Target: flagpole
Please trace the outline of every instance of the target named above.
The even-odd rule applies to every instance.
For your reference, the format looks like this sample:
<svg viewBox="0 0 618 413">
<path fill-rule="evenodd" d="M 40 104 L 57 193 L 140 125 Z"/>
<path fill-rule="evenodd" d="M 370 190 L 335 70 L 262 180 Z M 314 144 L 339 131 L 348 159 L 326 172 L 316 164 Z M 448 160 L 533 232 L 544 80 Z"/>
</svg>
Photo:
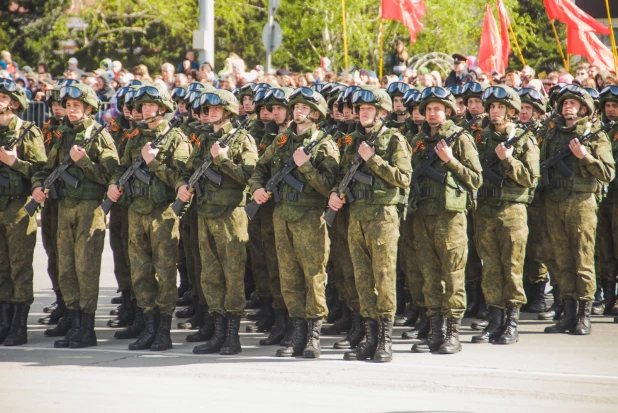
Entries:
<svg viewBox="0 0 618 413">
<path fill-rule="evenodd" d="M 610 12 L 609 1 L 605 0 L 608 18 L 608 23 L 610 30 L 610 36 L 612 48 L 612 52 L 614 59 L 614 68 L 616 73 L 618 73 L 618 64 L 617 62 L 618 58 L 616 48 L 616 43 L 613 29 L 612 20 Z"/>
<path fill-rule="evenodd" d="M 379 49 L 380 56 L 379 61 L 379 78 L 382 78 L 383 70 L 383 49 L 384 27 L 384 21 L 381 17 L 380 21 L 379 36 L 380 40 Z"/>
<path fill-rule="evenodd" d="M 344 64 L 345 70 L 347 73 L 348 69 L 348 55 L 347 40 L 346 19 L 346 15 L 345 0 L 342 0 L 342 23 L 343 33 L 344 55 Z"/>
<path fill-rule="evenodd" d="M 519 57 L 521 61 L 523 66 L 526 66 L 526 63 L 521 50 L 514 32 L 511 25 L 509 23 L 508 28 L 510 32 L 513 37 L 516 48 L 518 51 Z"/>
<path fill-rule="evenodd" d="M 555 25 L 554 20 L 550 20 L 551 23 L 555 37 L 563 63 L 566 69 L 568 70 L 568 64 L 565 57 L 560 41 Z"/>
</svg>

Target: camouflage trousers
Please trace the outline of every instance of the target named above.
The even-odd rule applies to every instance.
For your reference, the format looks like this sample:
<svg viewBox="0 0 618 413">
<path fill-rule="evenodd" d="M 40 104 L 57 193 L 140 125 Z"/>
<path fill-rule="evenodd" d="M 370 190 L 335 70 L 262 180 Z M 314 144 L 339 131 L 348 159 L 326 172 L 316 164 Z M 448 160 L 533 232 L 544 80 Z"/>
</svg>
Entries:
<svg viewBox="0 0 618 413">
<path fill-rule="evenodd" d="M 253 219 L 248 222 L 248 231 L 249 241 L 247 245 L 250 259 L 250 265 L 256 288 L 257 294 L 262 298 L 270 299 L 272 296 L 269 285 L 269 269 L 266 256 L 266 250 L 262 236 L 262 221 L 267 214 L 264 210 L 268 204 L 271 213 L 273 209 L 270 202 L 261 207 Z"/>
<path fill-rule="evenodd" d="M 281 290 L 281 286 L 276 246 L 274 223 L 273 219 L 275 204 L 269 201 L 260 208 L 260 213 L 262 247 L 264 251 L 268 273 L 268 286 L 270 295 L 273 300 L 273 308 L 278 309 L 285 309 L 286 307 Z"/>
<path fill-rule="evenodd" d="M 403 251 L 400 255 L 402 258 L 405 275 L 408 288 L 412 297 L 413 303 L 420 307 L 426 307 L 423 291 L 424 279 L 420 267 L 420 262 L 417 253 L 413 228 L 413 223 L 414 215 L 409 213 L 401 224 L 401 237 L 402 241 L 400 245 Z"/>
<path fill-rule="evenodd" d="M 351 210 L 348 234 L 348 240 L 360 306 L 361 316 L 375 319 L 394 318 L 396 307 L 396 276 L 397 250 L 399 235 L 399 218 L 396 205 L 386 205 L 381 207 L 376 217 L 371 220 L 363 220 L 357 219 Z"/>
<path fill-rule="evenodd" d="M 96 311 L 99 292 L 99 281 L 106 228 L 105 215 L 100 207 L 101 200 L 82 200 L 73 208 L 63 206 L 61 202 L 58 211 L 58 241 L 59 283 L 67 309 L 81 311 L 92 315 Z"/>
<path fill-rule="evenodd" d="M 202 266 L 201 262 L 197 210 L 192 203 L 180 220 L 180 236 L 186 262 L 186 266 L 189 280 L 192 290 L 192 295 L 202 306 L 207 304 L 201 284 L 201 280 Z"/>
<path fill-rule="evenodd" d="M 546 256 L 544 253 L 544 245 L 548 244 L 545 217 L 545 210 L 544 206 L 528 205 L 527 209 L 528 229 L 528 238 L 526 246 L 526 254 L 524 262 L 524 278 L 530 284 L 534 284 L 546 282 L 548 278 L 548 268 L 545 262 Z"/>
<path fill-rule="evenodd" d="M 57 242 L 58 206 L 58 200 L 47 199 L 41 209 L 41 233 L 43 245 L 48 258 L 47 272 L 50 278 L 52 284 L 52 288 L 55 292 L 59 291 L 58 271 Z"/>
<path fill-rule="evenodd" d="M 595 243 L 597 220 L 597 203 L 594 193 L 571 193 L 566 200 L 558 202 L 546 198 L 546 220 L 557 266 L 557 272 L 556 276 L 562 299 L 572 299 L 580 301 L 593 301 L 596 288 L 594 261 Z"/>
<path fill-rule="evenodd" d="M 15 198 L 9 201 L 6 209 L 0 212 L 0 302 L 17 304 L 22 303 L 31 305 L 33 301 L 33 256 L 36 243 L 37 224 L 35 218 L 28 216 L 23 207 L 28 198 L 24 196 Z"/>
<path fill-rule="evenodd" d="M 302 218 L 296 221 L 290 221 L 281 217 L 276 207 L 273 219 L 282 295 L 289 312 L 290 317 L 309 318 L 324 318 L 328 313 L 325 295 L 326 269 L 330 247 L 326 223 L 322 220 L 323 209 L 307 209 Z"/>
<path fill-rule="evenodd" d="M 124 290 L 131 290 L 131 281 L 130 262 L 128 252 L 128 211 L 125 206 L 114 203 L 110 211 L 109 226 L 110 245 L 112 252 L 114 264 L 114 273 L 118 287 L 117 293 Z"/>
<path fill-rule="evenodd" d="M 337 213 L 333 226 L 329 231 L 329 235 L 331 242 L 331 250 L 336 253 L 330 255 L 330 259 L 332 263 L 332 274 L 341 300 L 353 311 L 360 311 L 359 295 L 357 290 L 354 270 L 348 241 L 350 214 L 349 207 L 345 207 Z M 331 275 L 329 272 L 329 283 Z"/>
<path fill-rule="evenodd" d="M 448 318 L 463 318 L 466 307 L 465 276 L 465 271 L 468 254 L 467 223 L 466 214 L 462 212 L 446 212 L 436 215 L 427 215 L 421 212 L 415 212 L 413 222 L 413 228 L 417 255 L 424 280 L 423 291 L 428 316 L 442 315 Z"/>
<path fill-rule="evenodd" d="M 200 252 L 202 263 L 202 270 L 201 281 L 204 294 L 209 307 L 209 313 L 224 315 L 228 313 L 235 315 L 244 316 L 245 301 L 244 290 L 244 271 L 247 258 L 246 250 L 248 241 L 247 224 L 247 217 L 242 207 L 237 207 L 216 218 L 210 218 L 198 216 L 198 225 Z"/>
<path fill-rule="evenodd" d="M 607 281 L 616 281 L 616 259 L 614 256 L 614 244 L 613 219 L 612 221 L 613 209 L 612 204 L 604 203 L 600 203 L 597 215 L 598 220 L 597 227 L 595 247 L 595 269 L 597 278 L 602 282 Z"/>
<path fill-rule="evenodd" d="M 158 308 L 162 315 L 173 315 L 177 299 L 177 270 L 176 265 L 179 237 L 178 218 L 168 205 L 164 206 L 157 206 L 148 214 L 142 215 L 129 208 L 129 252 L 133 290 L 139 307 L 143 309 L 146 314 L 151 314 Z"/>
<path fill-rule="evenodd" d="M 475 243 L 483 263 L 482 289 L 488 306 L 500 308 L 519 308 L 527 302 L 523 286 L 523 270 L 528 232 L 526 205 L 522 204 L 507 203 L 500 207 L 483 208 L 474 212 L 475 234 Z"/>
<path fill-rule="evenodd" d="M 466 216 L 467 220 L 468 251 L 468 256 L 465 271 L 465 282 L 468 283 L 473 282 L 480 283 L 482 279 L 482 263 L 474 241 L 475 237 L 474 236 L 475 229 L 474 220 L 472 212 L 468 212 Z"/>
</svg>

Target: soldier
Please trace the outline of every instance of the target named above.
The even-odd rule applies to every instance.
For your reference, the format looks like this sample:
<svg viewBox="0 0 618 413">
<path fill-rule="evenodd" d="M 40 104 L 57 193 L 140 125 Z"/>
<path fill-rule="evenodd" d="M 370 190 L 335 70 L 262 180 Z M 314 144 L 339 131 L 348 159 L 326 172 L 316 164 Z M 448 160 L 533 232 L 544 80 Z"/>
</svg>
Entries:
<svg viewBox="0 0 618 413">
<path fill-rule="evenodd" d="M 477 252 L 474 242 L 474 231 L 475 227 L 471 210 L 467 215 L 468 247 L 468 256 L 465 273 L 466 273 L 466 284 L 467 302 L 466 316 L 476 316 L 479 320 L 473 322 L 471 326 L 473 329 L 480 330 L 486 327 L 487 323 L 484 319 L 487 314 L 487 308 L 485 299 L 481 288 L 482 270 L 481 260 Z M 485 83 L 470 82 L 465 84 L 462 91 L 463 102 L 467 109 L 465 116 L 465 120 L 469 120 L 476 116 L 478 120 L 471 124 L 466 130 L 474 137 L 475 137 L 490 124 L 482 100 L 482 93 L 489 85 Z"/>
<path fill-rule="evenodd" d="M 450 147 L 445 143 L 446 138 L 461 131 L 450 118 L 456 111 L 456 101 L 452 94 L 443 88 L 434 87 L 423 90 L 419 111 L 427 119 L 412 142 L 412 166 L 416 169 L 425 159 L 428 151 L 435 151 L 440 159 L 432 166 L 438 171 L 445 174 L 445 179 L 439 182 L 424 175 L 417 181 L 421 193 L 411 192 L 411 201 L 419 210 L 414 214 L 413 231 L 424 280 L 423 292 L 431 329 L 428 339 L 412 347 L 413 352 L 438 352 L 442 354 L 453 354 L 461 351 L 459 336 L 461 321 L 466 308 L 465 273 L 468 250 L 466 211 L 470 208 L 472 201 L 472 192 L 482 185 L 481 166 L 473 137 L 464 131 Z M 446 335 L 443 329 L 446 318 Z"/>
<path fill-rule="evenodd" d="M 530 286 L 526 291 L 527 303 L 521 310 L 533 313 L 541 313 L 546 311 L 545 290 L 548 280 L 548 265 L 553 265 L 544 252 L 550 245 L 549 236 L 546 229 L 545 210 L 540 187 L 534 193 L 532 201 L 528 204 L 527 213 L 529 231 L 524 264 L 524 287 Z M 535 89 L 525 88 L 518 91 L 521 102 L 521 111 L 519 115 L 520 122 L 524 124 L 532 123 L 538 126 L 545 115 L 547 105 L 545 99 Z"/>
<path fill-rule="evenodd" d="M 467 110 L 466 105 L 464 101 L 464 94 L 465 86 L 458 85 L 456 86 L 452 86 L 447 89 L 452 93 L 456 100 L 457 106 L 457 110 L 455 115 L 452 120 L 458 125 L 462 124 L 466 116 Z"/>
<path fill-rule="evenodd" d="M 269 178 L 280 170 L 291 156 L 298 167 L 290 174 L 305 185 L 301 193 L 284 182 L 280 189 L 280 202 L 276 205 L 273 218 L 282 292 L 291 319 L 290 340 L 275 354 L 280 357 L 302 356 L 306 358 L 317 358 L 320 354 L 320 332 L 322 320 L 327 314 L 325 295 L 326 268 L 329 252 L 329 242 L 326 225 L 322 218 L 328 196 L 338 174 L 339 153 L 335 143 L 317 128 L 317 124 L 326 117 L 327 105 L 322 96 L 310 89 L 302 87 L 295 90 L 290 96 L 289 108 L 293 111 L 293 123 L 284 133 L 277 135 L 273 144 L 268 147 L 260 159 L 249 182 L 253 198 L 260 204 L 267 203 L 271 196 L 265 191 L 264 187 Z M 314 140 L 320 141 L 309 154 L 305 154 L 304 147 Z"/>
<path fill-rule="evenodd" d="M 99 288 L 99 279 L 106 227 L 105 216 L 99 206 L 105 194 L 105 186 L 118 164 L 118 155 L 112 138 L 105 129 L 91 142 L 84 147 L 80 146 L 81 142 L 88 141 L 101 126 L 91 116 L 98 111 L 100 103 L 95 93 L 89 86 L 82 84 L 74 84 L 61 88 L 60 98 L 66 110 L 68 122 L 60 129 L 61 135 L 52 148 L 45 167 L 32 177 L 33 199 L 40 204 L 49 196 L 43 189 L 44 181 L 65 158 L 69 154 L 74 164 L 66 171 L 80 182 L 76 188 L 66 185 L 61 179 L 56 188 L 59 197 L 58 216 L 58 241 L 59 281 L 71 322 L 71 328 L 63 339 L 55 341 L 54 347 L 84 348 L 97 345 L 97 338 L 94 330 Z"/>
<path fill-rule="evenodd" d="M 63 299 L 58 280 L 57 241 L 57 215 L 58 205 L 57 200 L 49 199 L 41 209 L 41 232 L 43 244 L 48 258 L 48 274 L 52 283 L 52 288 L 56 296 L 56 302 L 50 306 L 44 308 L 44 313 L 49 311 L 50 315 L 39 319 L 37 323 L 50 325 L 57 324 L 63 321 L 62 325 L 46 330 L 44 334 L 48 336 L 64 336 L 70 327 L 70 321 L 66 314 L 66 307 Z M 78 83 L 74 80 L 60 79 L 52 90 L 46 92 L 46 102 L 52 111 L 52 117 L 43 125 L 43 132 L 46 155 L 50 152 L 51 148 L 61 134 L 59 130 L 63 123 L 66 113 L 59 98 L 59 93 L 62 85 Z"/>
<path fill-rule="evenodd" d="M 410 89 L 409 85 L 403 82 L 393 82 L 387 87 L 387 92 L 391 99 L 393 106 L 393 111 L 389 114 L 389 118 L 386 123 L 386 127 L 398 129 L 399 133 L 405 136 L 407 132 L 408 121 L 410 115 L 404 103 L 403 98 L 406 92 Z"/>
<path fill-rule="evenodd" d="M 172 130 L 156 149 L 150 143 L 168 128 L 168 121 L 163 118 L 166 112 L 173 112 L 176 108 L 167 90 L 143 85 L 136 93 L 135 110 L 142 113 L 144 123 L 138 123 L 135 135 L 129 140 L 119 166 L 108 187 L 107 195 L 114 202 L 121 200 L 130 204 L 128 213 L 129 229 L 129 253 L 131 269 L 131 279 L 138 305 L 144 313 L 145 327 L 136 341 L 129 345 L 129 350 L 146 350 L 160 351 L 172 348 L 170 333 L 172 316 L 175 308 L 177 293 L 176 279 L 177 275 L 176 263 L 179 238 L 178 219 L 169 206 L 175 199 L 174 184 L 179 178 L 189 154 L 189 143 L 179 129 Z M 130 183 L 132 197 L 123 196 L 117 184 L 124 171 L 133 164 L 141 153 L 144 160 L 143 171 L 151 177 L 149 185 L 136 178 Z"/>
<path fill-rule="evenodd" d="M 29 108 L 25 91 L 11 79 L 0 79 L 0 176 L 4 182 L 0 184 L 0 241 L 2 261 L 0 268 L 0 342 L 7 346 L 15 346 L 27 343 L 27 318 L 34 299 L 33 290 L 33 279 L 34 273 L 32 264 L 36 240 L 37 225 L 35 217 L 30 217 L 23 208 L 30 191 L 29 182 L 32 176 L 44 166 L 46 159 L 43 138 L 40 130 L 29 122 L 22 121 L 17 115 Z"/>
<path fill-rule="evenodd" d="M 361 306 L 361 314 L 364 318 L 365 342 L 352 351 L 345 353 L 344 360 L 365 360 L 369 358 L 376 362 L 388 362 L 392 360 L 392 329 L 396 306 L 395 289 L 397 249 L 399 234 L 399 219 L 398 208 L 406 199 L 405 193 L 410 183 L 411 167 L 409 146 L 397 129 L 386 129 L 384 119 L 393 108 L 389 93 L 372 86 L 364 86 L 353 94 L 352 101 L 359 113 L 360 125 L 351 136 L 351 142 L 346 144 L 341 165 L 349 165 L 359 153 L 365 162 L 359 170 L 373 178 L 373 186 L 356 182 L 352 190 L 356 200 L 350 207 L 350 217 L 348 237 L 356 284 Z M 335 192 L 331 192 L 328 206 L 338 211 L 345 202 Z M 375 144 L 371 146 L 364 141 L 373 133 L 377 133 Z M 338 180 L 342 179 L 347 170 L 343 168 Z"/>
<path fill-rule="evenodd" d="M 558 269 L 557 276 L 561 297 L 564 302 L 564 316 L 558 323 L 545 329 L 545 333 L 563 333 L 569 331 L 573 334 L 582 335 L 591 334 L 590 313 L 595 290 L 594 248 L 597 219 L 596 213 L 603 184 L 607 184 L 614 179 L 615 170 L 610 143 L 606 133 L 598 130 L 598 126 L 591 123 L 590 115 L 594 112 L 594 103 L 588 92 L 575 85 L 567 85 L 557 95 L 557 113 L 561 114 L 544 134 L 541 146 L 541 161 L 549 158 L 567 145 L 572 153 L 562 161 L 572 173 L 572 177 L 565 176 L 560 170 L 552 168 L 544 178 L 546 185 L 546 216 L 550 236 Z M 577 139 L 590 132 L 595 134 L 583 144 Z"/>
<path fill-rule="evenodd" d="M 400 259 L 403 263 L 407 287 L 410 291 L 411 301 L 401 320 L 395 320 L 394 326 L 412 326 L 411 330 L 402 333 L 402 339 L 426 339 L 429 332 L 429 320 L 427 316 L 427 309 L 423 292 L 423 286 L 424 282 L 417 255 L 413 229 L 414 214 L 417 209 L 413 202 L 409 202 L 406 215 L 401 225 L 400 250 Z M 405 138 L 410 145 L 425 120 L 419 111 L 421 99 L 421 92 L 413 88 L 407 95 L 405 102 L 406 106 L 411 113 L 413 122 Z M 416 328 L 415 325 L 417 320 L 421 320 Z"/>
<path fill-rule="evenodd" d="M 485 175 L 482 186 L 477 193 L 477 206 L 474 212 L 475 234 L 475 243 L 483 263 L 482 289 L 489 308 L 488 324 L 480 336 L 472 336 L 472 343 L 495 342 L 499 344 L 513 344 L 519 340 L 518 327 L 520 308 L 526 301 L 523 285 L 523 269 L 528 233 L 526 205 L 531 202 L 540 172 L 539 151 L 535 137 L 516 126 L 512 121 L 521 111 L 521 101 L 519 96 L 511 87 L 499 85 L 486 89 L 483 95 L 483 102 L 491 123 L 480 135 L 481 139 L 476 142 Z M 505 141 L 516 140 L 507 147 Z M 497 161 L 491 161 L 495 152 Z"/>
<path fill-rule="evenodd" d="M 179 199 L 188 202 L 192 196 L 187 187 L 187 181 L 195 169 L 201 165 L 208 150 L 214 159 L 212 171 L 223 176 L 221 187 L 206 179 L 201 188 L 202 196 L 197 199 L 198 226 L 202 267 L 202 287 L 209 306 L 209 313 L 214 319 L 214 332 L 205 344 L 195 347 L 193 352 L 197 354 L 209 354 L 219 352 L 223 355 L 232 355 L 242 352 L 239 337 L 240 320 L 244 313 L 244 266 L 246 261 L 247 225 L 247 218 L 242 208 L 245 204 L 247 181 L 257 161 L 257 149 L 252 137 L 244 130 L 232 132 L 231 118 L 238 115 L 238 102 L 232 93 L 225 91 L 214 91 L 201 94 L 200 105 L 203 111 L 208 110 L 209 123 L 213 125 L 213 132 L 200 135 L 199 147 L 191 155 L 187 163 L 186 170 L 176 184 Z M 226 145 L 221 145 L 220 142 L 229 138 L 233 139 Z"/>
</svg>

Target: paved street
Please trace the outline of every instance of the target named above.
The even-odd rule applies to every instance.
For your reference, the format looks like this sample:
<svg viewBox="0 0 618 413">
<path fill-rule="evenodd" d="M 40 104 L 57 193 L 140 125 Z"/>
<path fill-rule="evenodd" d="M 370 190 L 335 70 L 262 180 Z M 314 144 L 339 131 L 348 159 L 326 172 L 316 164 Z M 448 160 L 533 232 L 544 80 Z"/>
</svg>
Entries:
<svg viewBox="0 0 618 413">
<path fill-rule="evenodd" d="M 244 333 L 246 321 L 241 328 L 242 355 L 229 357 L 192 355 L 193 344 L 184 341 L 187 331 L 172 330 L 174 349 L 163 353 L 127 351 L 128 341 L 114 340 L 112 329 L 106 327 L 112 297 L 116 295 L 111 252 L 107 246 L 104 255 L 97 323 L 98 347 L 84 350 L 53 349 L 53 339 L 42 336 L 45 327 L 36 324 L 44 306 L 55 301 L 46 272 L 46 257 L 39 238 L 35 258 L 35 301 L 30 316 L 28 345 L 16 348 L 0 347 L 0 412 L 171 412 L 194 407 L 199 411 L 220 412 L 304 411 L 336 412 L 615 412 L 618 405 L 618 325 L 613 323 L 613 317 L 593 317 L 593 332 L 591 336 L 546 335 L 541 331 L 550 322 L 541 322 L 524 313 L 520 331 L 520 343 L 512 346 L 482 345 L 468 344 L 474 332 L 469 327 L 472 319 L 465 319 L 462 334 L 464 348 L 462 353 L 452 356 L 410 353 L 413 341 L 400 340 L 404 328 L 394 328 L 394 362 L 386 364 L 342 361 L 343 351 L 331 349 L 337 337 L 325 337 L 322 341 L 323 355 L 319 360 L 283 359 L 273 357 L 276 347 L 260 347 L 257 342 L 266 335 Z"/>
</svg>

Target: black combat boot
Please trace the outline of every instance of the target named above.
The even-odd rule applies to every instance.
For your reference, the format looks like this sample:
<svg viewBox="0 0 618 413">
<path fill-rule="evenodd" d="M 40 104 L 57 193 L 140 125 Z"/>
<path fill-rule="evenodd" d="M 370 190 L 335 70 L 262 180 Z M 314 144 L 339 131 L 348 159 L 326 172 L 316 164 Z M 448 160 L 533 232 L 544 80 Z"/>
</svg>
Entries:
<svg viewBox="0 0 618 413">
<path fill-rule="evenodd" d="M 527 308 L 527 313 L 542 313 L 548 310 L 547 309 L 545 299 L 545 293 L 546 281 L 534 284 L 530 286 L 530 297 Z"/>
<path fill-rule="evenodd" d="M 293 325 L 293 331 L 290 343 L 286 346 L 281 348 L 276 351 L 276 357 L 294 357 L 303 355 L 306 343 L 307 333 L 307 323 L 304 319 L 297 317 L 292 317 L 291 322 Z"/>
<path fill-rule="evenodd" d="M 331 326 L 324 327 L 322 330 L 322 334 L 327 335 L 337 335 L 345 332 L 349 332 L 352 326 L 352 318 L 351 311 L 345 303 L 341 303 L 341 317 L 335 321 Z"/>
<path fill-rule="evenodd" d="M 65 311 L 65 315 L 61 318 L 56 326 L 52 328 L 44 330 L 44 335 L 48 337 L 61 337 L 67 334 L 71 327 L 71 318 L 68 313 L 68 311 Z"/>
<path fill-rule="evenodd" d="M 273 300 L 272 298 L 262 298 L 262 314 L 260 319 L 256 323 L 257 332 L 270 332 L 275 322 L 275 314 L 274 310 L 272 306 Z"/>
<path fill-rule="evenodd" d="M 564 300 L 564 315 L 562 319 L 558 323 L 553 326 L 546 327 L 544 331 L 546 333 L 565 333 L 574 329 L 577 323 L 577 301 L 570 299 L 568 300 Z"/>
<path fill-rule="evenodd" d="M 53 303 L 48 306 L 44 307 L 43 310 L 44 313 L 48 314 L 50 313 L 57 308 L 59 302 L 55 301 Z M 56 296 L 57 298 L 57 292 L 55 292 Z"/>
<path fill-rule="evenodd" d="M 462 348 L 459 338 L 461 323 L 461 319 L 455 318 L 446 318 L 446 332 L 444 342 L 440 347 L 438 351 L 439 354 L 455 354 L 460 352 Z"/>
<path fill-rule="evenodd" d="M 398 327 L 403 326 L 414 326 L 419 318 L 419 308 L 411 301 L 405 308 L 401 317 L 397 318 L 394 322 L 394 326 Z"/>
<path fill-rule="evenodd" d="M 484 294 L 481 289 L 479 292 L 479 305 L 476 317 L 479 319 L 486 319 L 487 316 L 489 311 Z"/>
<path fill-rule="evenodd" d="M 213 337 L 215 329 L 215 325 L 214 318 L 210 315 L 208 310 L 208 306 L 204 306 L 204 317 L 200 327 L 198 331 L 190 334 L 186 337 L 186 341 L 191 342 L 202 342 L 209 341 Z"/>
<path fill-rule="evenodd" d="M 143 310 L 137 304 L 135 300 L 131 301 L 135 312 L 134 322 L 124 330 L 116 331 L 114 335 L 115 339 L 131 339 L 139 337 L 139 336 L 145 328 L 145 323 Z"/>
<path fill-rule="evenodd" d="M 428 337 L 423 341 L 412 346 L 411 351 L 414 353 L 423 353 L 436 352 L 440 347 L 444 341 L 444 319 L 442 315 L 429 317 L 430 331 Z"/>
<path fill-rule="evenodd" d="M 617 284 L 615 280 L 609 280 L 604 282 L 603 288 L 605 300 L 605 307 L 604 314 L 607 315 L 612 314 L 613 309 L 616 304 L 616 290 Z"/>
<path fill-rule="evenodd" d="M 177 310 L 174 315 L 178 318 L 190 318 L 194 315 L 197 310 L 198 305 L 199 307 L 198 297 L 193 297 L 186 308 L 181 310 Z"/>
<path fill-rule="evenodd" d="M 155 339 L 150 347 L 150 351 L 163 351 L 167 350 L 172 349 L 172 342 L 170 333 L 172 320 L 172 315 L 167 315 L 161 314 L 160 319 Z"/>
<path fill-rule="evenodd" d="M 178 266 L 178 271 L 180 282 L 177 290 L 178 298 L 182 298 L 185 293 L 190 290 L 191 287 L 189 281 L 188 272 L 186 264 L 182 264 Z"/>
<path fill-rule="evenodd" d="M 479 331 L 479 330 L 483 330 L 488 327 L 489 322 L 486 317 L 483 319 L 478 319 L 472 322 L 470 327 L 471 329 Z"/>
<path fill-rule="evenodd" d="M 225 317 L 217 313 L 213 313 L 214 325 L 214 332 L 212 338 L 205 343 L 201 345 L 197 346 L 193 349 L 193 353 L 198 354 L 208 354 L 219 353 L 222 347 L 226 340 L 227 321 Z"/>
<path fill-rule="evenodd" d="M 483 331 L 481 335 L 477 336 L 473 336 L 471 340 L 472 343 L 487 343 L 492 342 L 498 339 L 501 335 L 504 330 L 504 310 L 497 307 L 489 307 L 488 324 Z"/>
<path fill-rule="evenodd" d="M 156 339 L 158 326 L 159 326 L 159 319 L 160 319 L 158 311 L 153 312 L 148 314 L 144 314 L 145 327 L 139 336 L 137 340 L 133 343 L 129 344 L 129 350 L 148 350 Z"/>
<path fill-rule="evenodd" d="M 554 300 L 550 308 L 545 312 L 540 313 L 537 318 L 540 320 L 555 320 L 555 321 L 559 320 L 561 316 L 564 311 L 564 303 L 560 296 L 560 290 L 558 285 L 555 285 L 551 292 L 553 296 Z"/>
<path fill-rule="evenodd" d="M 4 342 L 4 346 L 15 346 L 22 345 L 27 343 L 27 323 L 30 306 L 24 303 L 14 304 L 14 314 L 10 331 Z"/>
<path fill-rule="evenodd" d="M 242 351 L 239 335 L 240 326 L 241 320 L 241 316 L 228 313 L 226 314 L 227 322 L 226 337 L 224 342 L 220 350 L 220 355 L 233 355 L 241 353 Z"/>
<path fill-rule="evenodd" d="M 359 344 L 355 349 L 344 354 L 344 360 L 362 360 L 373 359 L 378 343 L 378 321 L 370 318 L 364 318 L 364 325 L 365 341 Z"/>
<path fill-rule="evenodd" d="M 117 297 L 113 297 L 110 301 L 111 304 L 119 305 L 122 304 L 122 296 L 115 296 Z"/>
<path fill-rule="evenodd" d="M 519 308 L 514 307 L 510 307 L 506 309 L 506 316 L 505 329 L 502 335 L 497 339 L 496 344 L 513 344 L 519 341 L 518 331 L 518 325 L 520 312 Z"/>
<path fill-rule="evenodd" d="M 259 341 L 259 345 L 279 345 L 284 337 L 286 333 L 286 314 L 288 312 L 284 309 L 275 309 L 275 322 L 272 328 L 268 337 Z"/>
<path fill-rule="evenodd" d="M 133 322 L 135 318 L 135 310 L 132 303 L 131 298 L 131 290 L 122 290 L 121 294 L 123 302 L 118 312 L 117 318 L 108 321 L 107 326 L 112 328 L 125 327 L 130 326 Z"/>
<path fill-rule="evenodd" d="M 56 305 L 53 309 L 48 316 L 43 317 L 38 320 L 38 324 L 47 325 L 54 325 L 58 324 L 59 320 L 64 316 L 66 309 L 65 303 L 61 292 L 57 290 L 56 295 Z"/>
<path fill-rule="evenodd" d="M 618 299 L 612 308 L 610 312 L 611 315 L 617 315 L 618 317 Z"/>
<path fill-rule="evenodd" d="M 307 332 L 305 348 L 303 352 L 303 358 L 320 358 L 320 334 L 322 326 L 322 319 L 307 319 Z"/>
<path fill-rule="evenodd" d="M 335 343 L 334 346 L 335 349 L 353 349 L 357 347 L 364 337 L 363 319 L 359 311 L 352 311 L 352 326 L 349 331 L 345 338 Z"/>
<path fill-rule="evenodd" d="M 388 362 L 392 361 L 392 335 L 393 321 L 389 318 L 384 318 L 379 320 L 378 333 L 378 343 L 374 354 L 373 361 L 376 362 Z"/>
<path fill-rule="evenodd" d="M 246 309 L 256 309 L 261 308 L 261 300 L 257 293 L 255 291 L 251 293 L 250 298 L 250 299 L 246 301 Z"/>
<path fill-rule="evenodd" d="M 427 338 L 430 330 L 430 322 L 427 316 L 427 308 L 423 307 L 418 307 L 419 322 L 417 326 L 408 331 L 402 333 L 402 339 L 418 339 L 423 340 Z"/>
<path fill-rule="evenodd" d="M 326 321 L 328 323 L 333 323 L 342 316 L 343 306 L 344 308 L 345 304 L 342 300 L 337 299 L 332 306 L 333 307 L 329 307 L 329 312 Z"/>
<path fill-rule="evenodd" d="M 599 280 L 597 278 L 597 288 L 594 295 L 594 301 L 592 304 L 592 315 L 601 315 L 605 312 L 605 308 L 603 296 L 603 289 Z"/>
<path fill-rule="evenodd" d="M 292 318 L 290 317 L 288 312 L 286 312 L 286 331 L 284 336 L 279 344 L 281 345 L 279 346 L 286 347 L 291 346 L 293 335 L 294 337 L 294 323 L 292 322 Z"/>
<path fill-rule="evenodd" d="M 189 319 L 184 322 L 178 323 L 178 329 L 192 330 L 199 329 L 201 326 L 204 320 L 205 306 L 198 303 L 194 305 L 194 310 L 193 314 Z"/>
<path fill-rule="evenodd" d="M 84 348 L 88 347 L 97 346 L 97 338 L 95 332 L 95 314 L 81 312 L 81 328 L 79 334 L 70 340 L 69 347 L 72 348 Z"/>
<path fill-rule="evenodd" d="M 0 304 L 0 343 L 3 343 L 6 338 L 9 334 L 11 327 L 14 315 L 14 305 L 9 303 L 4 302 Z"/>
<path fill-rule="evenodd" d="M 195 301 L 196 303 L 198 300 L 198 296 L 197 292 L 194 296 L 194 289 L 190 289 L 184 293 L 182 297 L 177 300 L 176 306 L 179 307 L 186 307 L 190 305 Z M 185 318 L 189 318 L 187 317 L 182 317 Z"/>
<path fill-rule="evenodd" d="M 469 282 L 465 284 L 465 288 L 467 300 L 467 305 L 465 313 L 465 317 L 476 317 L 477 315 L 480 303 L 480 282 Z"/>
<path fill-rule="evenodd" d="M 575 335 L 587 335 L 591 334 L 591 323 L 590 319 L 592 303 L 589 301 L 580 301 L 578 307 L 576 319 L 576 325 L 572 330 L 571 328 L 571 333 Z"/>
<path fill-rule="evenodd" d="M 80 333 L 81 327 L 81 312 L 76 310 L 67 310 L 67 316 L 70 317 L 71 323 L 71 327 L 64 338 L 54 342 L 54 348 L 68 348 L 71 341 L 73 341 L 77 338 Z"/>
</svg>

